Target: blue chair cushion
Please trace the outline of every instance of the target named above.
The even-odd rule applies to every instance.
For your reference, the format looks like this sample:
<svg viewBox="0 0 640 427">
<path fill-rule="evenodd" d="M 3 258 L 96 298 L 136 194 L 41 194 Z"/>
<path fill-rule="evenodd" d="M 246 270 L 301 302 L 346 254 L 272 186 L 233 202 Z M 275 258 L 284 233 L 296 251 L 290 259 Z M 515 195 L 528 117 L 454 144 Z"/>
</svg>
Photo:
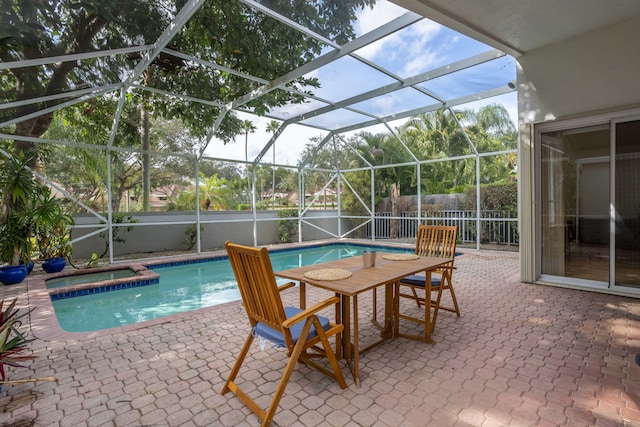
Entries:
<svg viewBox="0 0 640 427">
<path fill-rule="evenodd" d="M 399 281 L 403 284 L 425 287 L 425 276 L 416 275 L 412 275 L 404 278 Z M 441 280 L 439 277 L 437 278 L 432 277 L 431 284 L 432 288 L 436 288 L 440 286 Z"/>
<path fill-rule="evenodd" d="M 258 323 L 254 329 L 254 334 L 259 337 L 263 338 L 273 343 L 275 347 L 286 347 L 286 344 L 283 335 L 278 331 L 262 323 Z M 305 321 L 300 321 L 291 327 L 290 331 L 295 344 L 299 338 L 303 328 Z M 284 307 L 286 318 L 290 318 L 303 311 L 302 309 L 294 307 Z M 317 315 L 321 325 L 324 330 L 328 330 L 330 326 L 330 322 L 328 318 Z M 312 325 L 306 340 L 311 339 L 317 335 L 314 325 Z"/>
</svg>

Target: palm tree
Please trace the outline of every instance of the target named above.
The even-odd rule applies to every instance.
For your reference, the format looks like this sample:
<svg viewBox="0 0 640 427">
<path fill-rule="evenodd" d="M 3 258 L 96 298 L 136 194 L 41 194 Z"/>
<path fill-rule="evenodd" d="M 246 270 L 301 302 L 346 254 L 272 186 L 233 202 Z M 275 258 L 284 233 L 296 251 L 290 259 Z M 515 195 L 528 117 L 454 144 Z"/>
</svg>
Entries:
<svg viewBox="0 0 640 427">
<path fill-rule="evenodd" d="M 275 164 L 275 140 L 272 146 L 273 158 L 272 173 L 273 171 L 272 182 L 272 204 L 274 210 L 275 208 L 275 177 L 276 173 Z M 274 134 L 278 130 L 280 126 L 279 122 L 275 120 L 271 120 L 267 125 L 266 130 L 269 133 Z"/>
<path fill-rule="evenodd" d="M 482 127 L 490 134 L 496 135 L 499 137 L 507 137 L 507 145 L 510 140 L 510 136 L 516 133 L 516 128 L 505 107 L 497 104 L 491 104 L 483 107 L 473 114 L 476 124 Z M 515 143 L 514 145 L 506 148 L 515 148 Z"/>
<path fill-rule="evenodd" d="M 415 147 L 415 152 L 420 156 L 426 159 L 441 159 L 472 153 L 463 131 L 458 123 L 465 120 L 469 115 L 469 111 L 455 111 L 456 117 L 452 116 L 449 110 L 442 109 L 436 111 L 428 112 L 412 118 L 400 129 L 402 139 L 407 141 L 410 147 Z M 442 192 L 445 187 L 455 187 L 464 181 L 467 163 L 463 161 L 448 161 L 429 164 L 424 170 L 429 172 L 425 174 L 422 179 L 423 186 L 427 191 L 427 193 Z"/>
<path fill-rule="evenodd" d="M 244 130 L 245 134 L 245 170 L 247 177 L 247 197 L 250 197 L 251 191 L 251 184 L 248 171 L 249 171 L 248 166 L 248 134 L 256 131 L 257 129 L 252 122 L 248 120 L 244 120 L 242 123 L 242 129 Z M 251 204 L 251 200 L 248 200 L 248 204 Z"/>
<path fill-rule="evenodd" d="M 219 179 L 217 174 L 207 177 L 204 173 L 200 172 L 199 175 L 200 179 L 199 188 L 201 197 L 204 201 L 204 210 L 208 210 L 211 205 L 214 209 L 227 208 L 227 202 L 223 194 L 226 182 L 224 179 Z"/>
<path fill-rule="evenodd" d="M 360 141 L 358 148 L 360 155 L 372 165 L 392 165 L 395 163 L 402 163 L 411 160 L 409 154 L 399 141 L 394 137 L 383 134 L 373 134 L 366 132 L 359 133 Z M 408 190 L 411 186 L 412 180 L 407 168 L 403 166 L 395 166 L 377 170 L 376 174 L 381 185 L 378 185 L 376 190 L 380 196 L 389 192 L 392 184 L 396 184 L 397 186 Z"/>
</svg>

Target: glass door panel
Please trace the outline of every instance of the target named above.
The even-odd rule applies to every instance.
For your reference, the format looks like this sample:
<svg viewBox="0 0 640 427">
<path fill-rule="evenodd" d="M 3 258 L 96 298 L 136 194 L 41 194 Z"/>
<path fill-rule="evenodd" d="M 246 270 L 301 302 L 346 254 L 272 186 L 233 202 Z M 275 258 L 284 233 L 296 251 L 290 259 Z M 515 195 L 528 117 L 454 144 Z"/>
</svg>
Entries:
<svg viewBox="0 0 640 427">
<path fill-rule="evenodd" d="M 615 255 L 615 285 L 630 286 L 640 289 L 640 120 L 615 124 Z"/>
<path fill-rule="evenodd" d="M 541 133 L 541 194 L 540 222 L 541 226 L 541 274 L 599 282 L 604 287 L 609 281 L 609 179 L 610 127 L 608 124 Z"/>
</svg>

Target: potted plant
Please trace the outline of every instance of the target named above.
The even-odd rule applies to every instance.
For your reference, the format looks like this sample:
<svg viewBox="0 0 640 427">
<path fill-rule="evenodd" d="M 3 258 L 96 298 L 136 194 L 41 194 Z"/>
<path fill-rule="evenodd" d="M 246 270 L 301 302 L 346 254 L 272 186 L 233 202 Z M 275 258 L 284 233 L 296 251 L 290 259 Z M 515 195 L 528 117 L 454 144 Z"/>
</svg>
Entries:
<svg viewBox="0 0 640 427">
<path fill-rule="evenodd" d="M 72 251 L 71 238 L 71 228 L 74 222 L 72 217 L 66 213 L 63 205 L 60 200 L 54 195 L 49 187 L 40 187 L 39 192 L 39 202 L 34 210 L 34 231 L 35 237 L 40 254 L 43 259 L 42 267 L 47 273 L 59 272 L 66 266 L 66 258 L 71 256 Z"/>
<path fill-rule="evenodd" d="M 74 220 L 65 212 L 62 200 L 52 194 L 51 188 L 39 183 L 29 166 L 34 155 L 28 156 L 21 153 L 14 155 L 5 154 L 0 173 L 0 191 L 2 203 L 2 209 L 0 213 L 0 261 L 9 265 L 0 268 L 0 279 L 5 285 L 22 281 L 27 273 L 27 267 L 31 261 L 32 248 L 35 242 L 48 268 L 49 259 L 62 257 L 62 262 L 56 259 L 54 270 L 59 271 L 65 267 L 64 257 L 69 256 L 71 252 L 70 230 Z"/>
<path fill-rule="evenodd" d="M 18 283 L 22 281 L 28 274 L 28 267 L 30 260 L 30 251 L 31 245 L 29 237 L 29 220 L 23 215 L 12 214 L 5 217 L 4 221 L 0 225 L 0 257 L 3 263 L 8 264 L 0 267 L 0 282 L 6 285 Z"/>
<path fill-rule="evenodd" d="M 37 190 L 38 186 L 28 166 L 29 160 L 25 155 L 5 157 L 2 162 L 2 167 L 0 171 L 0 193 L 2 204 L 0 214 L 0 262 L 7 265 L 0 268 L 0 281 L 5 284 L 11 284 L 21 282 L 27 274 L 26 266 L 30 262 L 32 245 L 31 238 L 34 222 L 34 208 L 37 202 Z"/>
</svg>

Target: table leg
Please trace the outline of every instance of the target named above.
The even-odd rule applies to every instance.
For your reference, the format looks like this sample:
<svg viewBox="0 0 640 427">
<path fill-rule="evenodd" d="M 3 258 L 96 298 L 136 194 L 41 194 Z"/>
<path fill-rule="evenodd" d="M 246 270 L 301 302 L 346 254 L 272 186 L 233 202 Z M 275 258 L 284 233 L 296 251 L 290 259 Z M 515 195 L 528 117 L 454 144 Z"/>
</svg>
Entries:
<svg viewBox="0 0 640 427">
<path fill-rule="evenodd" d="M 351 302 L 350 297 L 345 295 L 341 295 L 341 299 L 342 321 L 344 326 L 342 334 L 342 350 L 343 356 L 347 363 L 355 379 L 354 367 L 351 359 L 352 354 L 351 335 L 350 310 L 350 306 Z"/>
<path fill-rule="evenodd" d="M 343 338 L 345 334 L 343 330 L 336 338 L 336 357 L 340 358 L 344 357 L 344 353 Z M 344 325 L 342 321 L 342 307 L 343 303 L 341 298 L 341 302 L 337 305 L 336 304 L 335 313 L 336 323 Z M 340 298 L 340 294 L 336 293 L 335 296 Z"/>
<path fill-rule="evenodd" d="M 378 326 L 381 326 L 378 321 L 377 318 L 377 288 L 373 288 L 372 293 L 372 302 L 373 306 L 372 311 L 372 323 L 373 323 Z"/>
<path fill-rule="evenodd" d="M 359 369 L 359 350 L 358 311 L 357 295 L 354 295 L 353 298 L 353 356 L 353 374 L 355 383 L 357 388 L 361 387 L 360 386 Z"/>
<path fill-rule="evenodd" d="M 306 309 L 306 283 L 305 283 L 301 281 L 300 284 L 300 291 L 299 289 L 300 295 L 300 307 L 302 310 Z"/>
<path fill-rule="evenodd" d="M 392 332 L 393 322 L 393 290 L 394 284 L 385 284 L 385 304 L 384 323 L 382 331 L 380 336 L 383 338 L 391 338 L 393 334 Z"/>
<path fill-rule="evenodd" d="M 425 342 L 429 343 L 433 343 L 430 337 L 431 333 L 431 289 L 432 277 L 431 270 L 426 270 L 425 275 L 426 275 L 425 292 Z"/>
</svg>

